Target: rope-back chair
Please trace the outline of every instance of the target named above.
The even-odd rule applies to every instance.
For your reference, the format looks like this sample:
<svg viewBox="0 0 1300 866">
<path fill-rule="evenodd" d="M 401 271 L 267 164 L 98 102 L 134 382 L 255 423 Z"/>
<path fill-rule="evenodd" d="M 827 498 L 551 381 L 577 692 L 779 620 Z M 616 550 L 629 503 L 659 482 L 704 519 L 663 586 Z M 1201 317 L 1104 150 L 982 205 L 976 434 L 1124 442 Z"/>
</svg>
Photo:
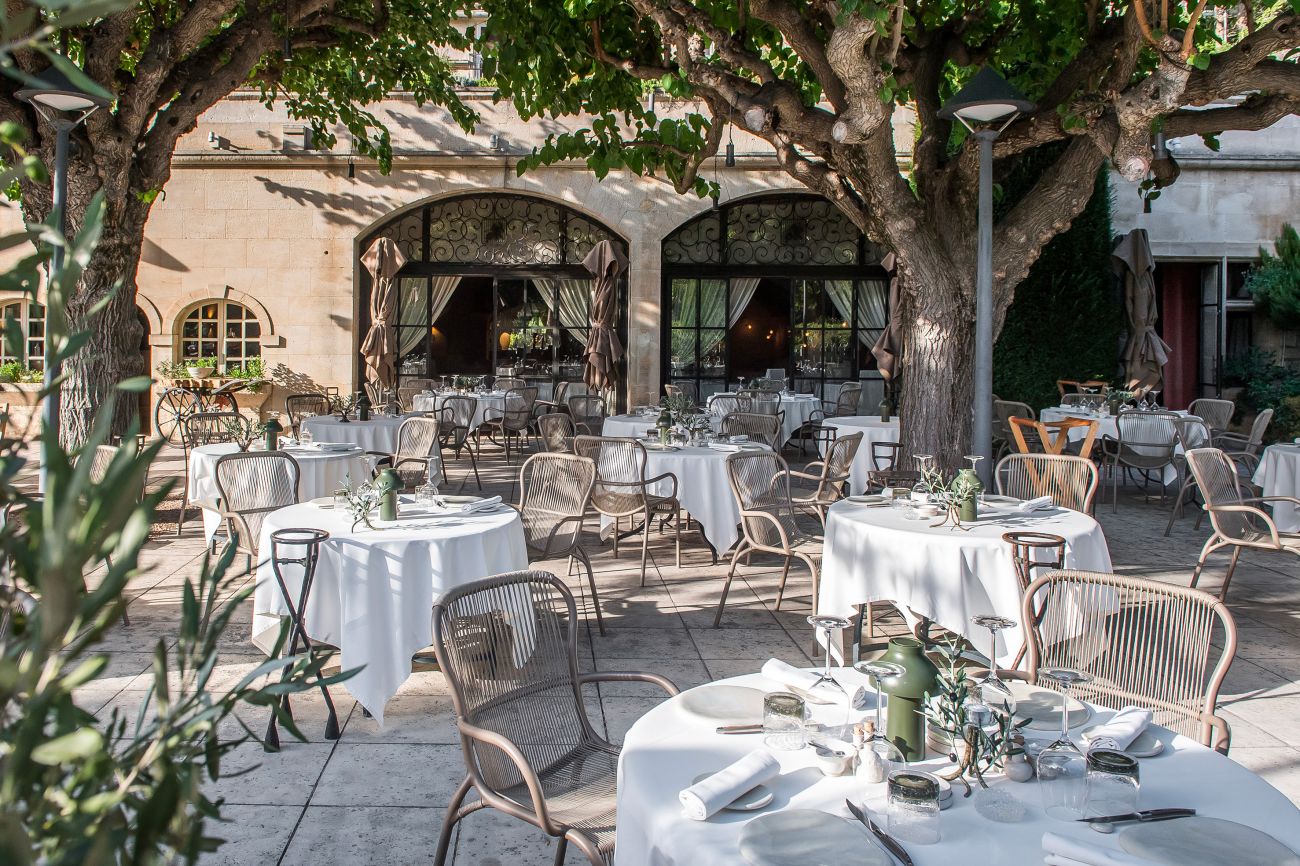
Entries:
<svg viewBox="0 0 1300 866">
<path fill-rule="evenodd" d="M 503 407 L 488 406 L 483 411 L 484 426 L 489 432 L 489 439 L 505 448 L 506 461 L 510 462 L 512 442 L 519 441 L 518 450 L 523 450 L 532 419 L 532 412 L 537 396 L 537 389 L 533 387 L 516 387 L 508 390 L 503 398 Z M 501 436 L 499 443 L 496 437 Z"/>
<path fill-rule="evenodd" d="M 298 464 L 288 453 L 281 451 L 260 451 L 227 454 L 218 458 L 215 468 L 216 484 L 220 499 L 223 517 L 227 520 L 230 542 L 249 556 L 250 567 L 258 552 L 262 523 L 268 513 L 298 502 L 300 473 Z"/>
<path fill-rule="evenodd" d="M 1101 391 L 1108 389 L 1110 383 L 1100 380 L 1091 380 L 1083 381 L 1062 379 L 1058 379 L 1056 383 L 1060 397 L 1064 399 L 1068 394 L 1077 393 L 1086 388 Z"/>
<path fill-rule="evenodd" d="M 811 572 L 813 607 L 815 611 L 818 588 L 818 568 L 811 555 L 802 548 L 812 540 L 800 529 L 790 491 L 789 471 L 786 462 L 777 454 L 765 451 L 749 451 L 728 455 L 727 470 L 730 485 L 741 515 L 742 538 L 733 553 L 727 577 L 715 616 L 714 627 L 719 627 L 736 568 L 741 556 L 748 558 L 754 552 L 770 552 L 782 556 L 784 561 L 775 608 L 780 609 L 791 564 L 796 558 L 805 563 Z"/>
<path fill-rule="evenodd" d="M 1187 502 L 1195 502 L 1197 498 L 1197 486 L 1194 478 L 1187 465 L 1186 454 L 1193 449 L 1203 447 L 1220 447 L 1207 424 L 1199 416 L 1179 416 L 1177 424 L 1179 444 L 1182 453 L 1175 452 L 1174 463 L 1181 479 L 1178 494 L 1171 509 L 1164 534 L 1167 538 L 1175 521 L 1182 516 L 1184 507 Z M 1198 510 L 1195 528 L 1199 530 L 1205 512 Z M 1247 476 L 1254 467 L 1254 463 L 1247 463 L 1245 469 Z M 1234 453 L 1229 455 L 1235 459 L 1242 459 L 1244 455 Z"/>
<path fill-rule="evenodd" d="M 752 383 L 752 390 L 778 394 L 784 390 L 785 383 L 783 378 L 768 377 L 755 379 Z"/>
<path fill-rule="evenodd" d="M 474 422 L 477 406 L 477 398 L 465 395 L 453 395 L 445 397 L 437 414 L 441 444 L 452 449 L 455 456 L 458 460 L 462 450 L 468 451 L 471 467 L 479 489 L 482 490 L 482 483 L 478 473 L 476 456 L 477 446 L 476 428 Z M 468 478 L 468 472 L 461 484 L 462 489 Z"/>
<path fill-rule="evenodd" d="M 1199 398 L 1191 402 L 1188 408 L 1189 413 L 1202 419 L 1215 435 L 1226 431 L 1235 412 L 1236 405 L 1234 401 L 1214 398 Z"/>
<path fill-rule="evenodd" d="M 366 452 L 379 458 L 379 463 L 391 466 L 401 480 L 404 488 L 410 489 L 423 484 L 427 478 L 428 466 L 431 458 L 438 457 L 438 473 L 433 482 L 441 485 L 445 478 L 442 467 L 440 437 L 440 425 L 436 416 L 417 416 L 407 418 L 398 426 L 396 449 L 393 453 Z"/>
<path fill-rule="evenodd" d="M 823 401 L 822 417 L 846 417 L 858 415 L 862 389 L 861 382 L 846 382 L 841 385 L 834 402 Z"/>
<path fill-rule="evenodd" d="M 204 445 L 235 442 L 236 432 L 231 428 L 240 425 L 247 425 L 247 420 L 237 412 L 199 412 L 181 417 L 177 428 L 183 453 L 186 483 L 182 487 L 182 499 L 178 515 L 176 535 L 181 536 L 187 508 L 191 504 L 189 486 L 191 454 L 194 448 Z M 196 502 L 200 507 L 220 512 L 220 504 L 213 502 Z"/>
<path fill-rule="evenodd" d="M 423 386 L 411 385 L 403 385 L 397 389 L 397 398 L 400 409 L 405 412 L 413 411 L 414 406 L 414 398 L 421 395 L 426 390 Z"/>
<path fill-rule="evenodd" d="M 519 507 L 529 562 L 570 556 L 579 560 L 586 569 L 594 611 L 600 633 L 605 633 L 599 599 L 591 562 L 581 543 L 583 523 L 596 478 L 596 466 L 590 459 L 567 453 L 538 453 L 525 460 L 520 472 L 521 503 Z"/>
<path fill-rule="evenodd" d="M 1159 477 L 1167 467 L 1175 467 L 1175 455 L 1179 444 L 1180 418 L 1174 412 L 1134 410 L 1122 410 L 1116 418 L 1117 438 L 1101 437 L 1104 460 L 1110 471 L 1113 497 L 1113 507 L 1117 512 L 1118 490 L 1121 476 L 1132 470 L 1147 478 L 1154 474 Z M 1164 483 L 1161 477 L 1161 495 L 1164 496 Z"/>
<path fill-rule="evenodd" d="M 709 413 L 719 417 L 723 417 L 734 412 L 750 412 L 752 407 L 752 402 L 748 396 L 743 397 L 738 394 L 731 394 L 719 393 L 710 397 L 708 405 Z"/>
<path fill-rule="evenodd" d="M 672 396 L 682 394 L 688 396 L 692 403 L 698 405 L 698 393 L 694 382 L 680 381 L 675 383 L 664 384 L 664 389 L 666 396 Z"/>
<path fill-rule="evenodd" d="M 554 575 L 537 570 L 502 575 L 462 585 L 443 595 L 433 609 L 434 647 L 452 699 L 467 775 L 453 794 L 442 826 L 434 864 L 444 865 L 457 822 L 481 808 L 494 808 L 537 827 L 558 840 L 557 862 L 562 862 L 570 842 L 595 866 L 606 866 L 613 858 L 619 747 L 599 736 L 587 716 L 581 687 L 598 682 L 649 682 L 674 696 L 678 689 L 668 680 L 655 674 L 619 672 L 578 673 L 576 604 L 571 592 Z M 471 791 L 477 792 L 477 800 L 464 802 Z"/>
<path fill-rule="evenodd" d="M 1055 505 L 1089 514 L 1093 512 L 1099 477 L 1096 465 L 1086 458 L 1069 455 L 1041 454 L 1010 454 L 1001 459 L 995 468 L 995 483 L 998 493 L 1026 500 L 1049 495 Z"/>
<path fill-rule="evenodd" d="M 605 401 L 598 395 L 583 394 L 571 396 L 568 400 L 568 411 L 573 420 L 575 430 L 584 435 L 590 435 L 597 436 L 601 434 L 606 413 Z"/>
<path fill-rule="evenodd" d="M 1230 727 L 1216 712 L 1219 689 L 1237 650 L 1237 628 L 1224 602 L 1198 590 L 1129 576 L 1061 569 L 1047 573 L 1033 582 L 1024 594 L 1022 615 L 1028 640 L 1027 669 L 1029 682 L 1055 687 L 1038 673 L 1047 668 L 1070 668 L 1090 674 L 1092 681 L 1074 686 L 1072 691 L 1080 698 L 1115 710 L 1134 703 L 1152 709 L 1154 722 L 1226 754 L 1230 743 Z M 1216 651 L 1211 642 L 1221 642 L 1222 651 Z"/>
<path fill-rule="evenodd" d="M 575 428 L 571 415 L 556 412 L 540 415 L 537 420 L 539 436 L 544 451 L 558 453 L 572 453 L 572 440 L 575 434 Z"/>
<path fill-rule="evenodd" d="M 285 409 L 293 433 L 296 437 L 301 431 L 301 424 L 305 417 L 320 415 L 328 415 L 332 412 L 329 398 L 323 393 L 301 393 L 288 396 L 285 400 Z"/>
<path fill-rule="evenodd" d="M 522 388 L 527 387 L 527 382 L 523 379 L 518 377 L 508 375 L 495 378 L 493 387 L 499 391 L 505 392 Z"/>
<path fill-rule="evenodd" d="M 800 489 L 801 495 L 792 495 L 792 502 L 796 507 L 810 509 L 816 514 L 824 529 L 826 509 L 846 495 L 852 463 L 861 444 L 864 434 L 860 432 L 839 437 L 832 441 L 824 460 L 810 462 L 800 471 L 789 472 L 791 480 L 798 479 L 809 483 Z"/>
<path fill-rule="evenodd" d="M 1256 415 L 1248 435 L 1230 432 L 1221 432 L 1212 436 L 1213 445 L 1222 449 L 1244 465 L 1245 471 L 1252 473 L 1258 464 L 1263 447 L 1264 437 L 1274 415 L 1274 408 L 1266 408 Z"/>
<path fill-rule="evenodd" d="M 402 381 L 403 385 L 418 388 L 424 391 L 434 391 L 434 382 L 432 378 L 424 377 L 403 377 Z"/>
<path fill-rule="evenodd" d="M 1196 587 L 1207 559 L 1218 550 L 1232 547 L 1233 553 L 1218 596 L 1226 600 L 1229 585 L 1243 548 L 1300 554 L 1300 534 L 1280 532 L 1263 506 L 1268 503 L 1283 502 L 1300 507 L 1300 499 L 1284 496 L 1243 497 L 1236 465 L 1227 454 L 1216 447 L 1190 450 L 1186 455 L 1187 463 L 1205 503 L 1213 532 L 1204 544 L 1192 577 L 1191 586 Z"/>
<path fill-rule="evenodd" d="M 748 436 L 749 440 L 766 444 L 775 451 L 779 451 L 781 446 L 780 439 L 782 425 L 780 416 L 745 412 L 733 412 L 723 416 L 720 429 L 720 435 L 726 437 L 743 435 Z"/>
<path fill-rule="evenodd" d="M 774 392 L 766 392 L 760 391 L 752 393 L 751 400 L 751 412 L 758 414 L 776 415 L 782 414 L 780 393 Z"/>
<path fill-rule="evenodd" d="M 645 583 L 650 529 L 655 516 L 673 519 L 675 532 L 676 564 L 681 567 L 681 506 L 677 495 L 678 479 L 671 473 L 664 473 L 652 478 L 646 477 L 647 453 L 641 442 L 633 438 L 580 436 L 573 439 L 574 453 L 593 461 L 597 469 L 597 477 L 592 496 L 592 505 L 598 513 L 613 520 L 613 553 L 617 558 L 622 520 L 626 517 L 634 530 L 637 516 L 642 518 L 641 585 Z M 652 493 L 651 487 L 662 483 L 668 486 L 668 494 Z"/>
<path fill-rule="evenodd" d="M 549 400 L 537 399 L 535 406 L 535 416 L 539 417 L 543 414 L 568 412 L 568 397 L 589 393 L 589 388 L 585 383 L 563 381 L 556 384 L 553 391 L 553 399 Z"/>
</svg>

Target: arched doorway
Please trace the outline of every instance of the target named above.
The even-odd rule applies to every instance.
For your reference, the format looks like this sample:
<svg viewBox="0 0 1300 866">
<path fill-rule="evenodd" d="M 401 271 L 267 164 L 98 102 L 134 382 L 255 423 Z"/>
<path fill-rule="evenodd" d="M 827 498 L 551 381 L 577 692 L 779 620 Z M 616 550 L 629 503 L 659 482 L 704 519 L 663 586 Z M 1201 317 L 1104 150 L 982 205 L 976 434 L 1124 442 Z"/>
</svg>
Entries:
<svg viewBox="0 0 1300 866">
<path fill-rule="evenodd" d="M 763 376 L 771 368 L 782 369 L 798 390 L 826 395 L 826 384 L 875 377 L 876 362 L 869 350 L 888 322 L 887 277 L 879 263 L 882 256 L 842 212 L 820 196 L 788 194 L 743 199 L 723 204 L 688 221 L 665 237 L 662 247 L 663 285 L 663 367 L 668 381 L 694 383 L 701 397 L 733 387 L 738 380 Z"/>
<path fill-rule="evenodd" d="M 571 208 L 543 199 L 510 193 L 482 192 L 441 199 L 400 214 L 362 237 L 360 253 L 381 235 L 394 239 L 408 260 L 399 273 L 398 379 L 493 375 L 505 369 L 537 386 L 541 398 L 549 399 L 557 382 L 582 380 L 582 355 L 590 325 L 591 276 L 581 261 L 600 240 L 609 240 L 627 253 L 627 244 L 610 230 Z M 369 325 L 371 279 L 362 268 L 360 307 L 362 335 Z M 618 332 L 626 345 L 626 279 L 620 289 Z M 358 379 L 364 376 L 358 356 Z"/>
</svg>

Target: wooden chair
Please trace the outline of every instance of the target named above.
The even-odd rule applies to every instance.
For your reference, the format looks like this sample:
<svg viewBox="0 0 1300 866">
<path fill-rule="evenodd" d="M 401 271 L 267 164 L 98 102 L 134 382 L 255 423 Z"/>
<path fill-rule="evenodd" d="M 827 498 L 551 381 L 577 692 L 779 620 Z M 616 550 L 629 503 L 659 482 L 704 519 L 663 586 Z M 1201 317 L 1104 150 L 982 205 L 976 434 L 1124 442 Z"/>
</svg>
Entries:
<svg viewBox="0 0 1300 866">
<path fill-rule="evenodd" d="M 1083 428 L 1084 436 L 1079 448 L 1078 456 L 1089 458 L 1098 427 L 1098 421 L 1072 418 L 1046 422 L 1024 417 L 1009 417 L 1008 424 L 1017 451 L 1022 454 L 1041 453 L 1056 455 L 1063 454 L 1070 443 L 1070 431 Z"/>
<path fill-rule="evenodd" d="M 781 442 L 782 418 L 778 415 L 761 414 L 750 412 L 733 412 L 723 416 L 720 431 L 721 436 L 726 437 L 743 435 L 748 436 L 750 441 L 760 442 L 769 446 L 776 452 L 780 452 Z"/>
<path fill-rule="evenodd" d="M 481 808 L 493 808 L 533 825 L 557 840 L 556 862 L 562 863 L 570 842 L 595 866 L 605 866 L 613 860 L 619 747 L 598 735 L 588 718 L 581 687 L 599 682 L 643 682 L 657 684 L 669 697 L 678 691 L 668 679 L 654 674 L 622 672 L 578 673 L 576 606 L 571 591 L 551 573 L 526 570 L 489 578 L 451 589 L 433 608 L 434 646 L 439 666 L 447 678 L 467 773 L 453 795 L 441 829 L 434 865 L 444 866 L 457 822 Z M 472 790 L 478 799 L 465 803 Z"/>
<path fill-rule="evenodd" d="M 1095 497 L 1099 482 L 1097 467 L 1091 460 L 1073 455 L 1039 454 L 1010 454 L 1003 458 L 995 467 L 994 480 L 998 493 L 1026 500 L 1049 495 L 1055 505 L 1089 514 L 1093 513 Z"/>
<path fill-rule="evenodd" d="M 1091 380 L 1083 381 L 1063 379 L 1058 379 L 1056 383 L 1060 395 L 1063 399 L 1067 394 L 1080 392 L 1085 388 L 1094 388 L 1100 390 L 1109 390 L 1109 383 L 1101 380 Z"/>
<path fill-rule="evenodd" d="M 1228 722 L 1216 714 L 1219 689 L 1237 651 L 1236 623 L 1224 603 L 1201 591 L 1128 576 L 1062 569 L 1047 574 L 1032 583 L 1024 594 L 1022 620 L 1026 624 L 1028 682 L 1056 689 L 1052 681 L 1038 673 L 1053 666 L 1075 669 L 1091 675 L 1093 681 L 1072 687 L 1073 696 L 1115 710 L 1134 704 L 1153 710 L 1153 722 L 1227 754 L 1231 735 Z M 1035 623 L 1035 606 L 1041 604 L 1041 615 Z M 1216 658 L 1213 642 L 1223 643 Z"/>
<path fill-rule="evenodd" d="M 860 446 L 864 433 L 855 433 L 834 439 L 824 460 L 809 462 L 802 471 L 790 470 L 789 474 L 793 485 L 797 479 L 809 482 L 812 489 L 803 488 L 802 495 L 792 495 L 792 502 L 796 508 L 809 509 L 816 514 L 824 529 L 826 510 L 846 495 L 852 462 Z"/>
<path fill-rule="evenodd" d="M 600 634 L 605 634 L 599 599 L 591 562 L 581 543 L 583 525 L 596 477 L 596 466 L 590 459 L 567 453 L 539 453 L 528 458 L 521 467 L 519 479 L 521 498 L 519 507 L 529 562 L 564 557 L 576 558 L 586 569 L 595 614 Z"/>
</svg>

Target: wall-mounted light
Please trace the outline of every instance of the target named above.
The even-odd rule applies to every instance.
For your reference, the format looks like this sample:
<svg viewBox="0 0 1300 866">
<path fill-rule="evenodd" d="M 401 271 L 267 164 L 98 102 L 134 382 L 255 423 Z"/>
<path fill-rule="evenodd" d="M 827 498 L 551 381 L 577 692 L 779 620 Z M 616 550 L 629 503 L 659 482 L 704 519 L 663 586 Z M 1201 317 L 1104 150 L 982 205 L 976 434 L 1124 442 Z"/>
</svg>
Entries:
<svg viewBox="0 0 1300 866">
<path fill-rule="evenodd" d="M 736 163 L 736 156 L 734 144 L 730 142 L 727 143 L 725 151 L 725 165 L 728 167 L 735 167 Z"/>
<path fill-rule="evenodd" d="M 489 146 L 493 151 L 502 152 L 505 148 L 505 141 L 503 136 L 498 133 L 493 133 L 489 135 Z"/>
<path fill-rule="evenodd" d="M 348 179 L 354 179 L 356 169 L 354 160 L 349 159 L 348 164 L 347 171 L 347 175 Z"/>
<path fill-rule="evenodd" d="M 221 149 L 222 145 L 221 138 L 213 131 L 209 131 L 207 138 L 207 141 L 210 148 L 216 150 Z"/>
</svg>

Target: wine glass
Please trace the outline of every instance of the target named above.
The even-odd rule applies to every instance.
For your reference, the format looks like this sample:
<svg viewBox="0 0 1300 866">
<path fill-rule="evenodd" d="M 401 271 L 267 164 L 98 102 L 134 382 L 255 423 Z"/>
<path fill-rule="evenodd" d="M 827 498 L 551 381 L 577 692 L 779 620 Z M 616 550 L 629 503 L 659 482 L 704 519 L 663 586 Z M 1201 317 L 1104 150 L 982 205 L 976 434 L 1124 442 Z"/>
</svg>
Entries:
<svg viewBox="0 0 1300 866">
<path fill-rule="evenodd" d="M 1004 711 L 1008 716 L 1015 713 L 1016 701 L 1007 683 L 999 678 L 996 658 L 998 631 L 1016 627 L 1017 623 L 1010 619 L 996 615 L 974 615 L 970 621 L 975 625 L 988 629 L 990 635 L 989 672 L 975 684 L 979 689 L 983 700 L 999 711 Z"/>
<path fill-rule="evenodd" d="M 978 476 L 978 463 L 984 459 L 983 455 L 973 454 L 968 455 L 964 455 L 963 459 L 969 462 L 972 473 Z M 978 494 L 977 500 L 981 505 L 984 501 L 985 491 L 982 484 Z"/>
<path fill-rule="evenodd" d="M 847 691 L 833 677 L 830 672 L 831 658 L 831 639 L 832 633 L 837 635 L 853 624 L 850 619 L 840 617 L 817 615 L 809 615 L 806 621 L 818 630 L 824 630 L 826 634 L 824 669 L 816 681 L 809 690 L 817 687 L 824 683 L 828 683 L 832 685 L 847 697 Z"/>
<path fill-rule="evenodd" d="M 875 688 L 875 729 L 877 738 L 884 738 L 883 728 L 881 722 L 882 696 L 882 678 L 901 676 L 904 672 L 903 666 L 894 663 L 879 661 L 858 661 L 853 666 L 855 670 L 869 677 Z"/>
<path fill-rule="evenodd" d="M 1062 691 L 1061 736 L 1042 751 L 1037 759 L 1037 773 L 1046 813 L 1051 817 L 1073 822 L 1083 816 L 1086 797 L 1086 758 L 1069 737 L 1069 689 L 1074 685 L 1091 681 L 1092 677 L 1084 672 L 1068 668 L 1050 668 L 1039 671 L 1042 675 L 1056 682 Z"/>
</svg>

